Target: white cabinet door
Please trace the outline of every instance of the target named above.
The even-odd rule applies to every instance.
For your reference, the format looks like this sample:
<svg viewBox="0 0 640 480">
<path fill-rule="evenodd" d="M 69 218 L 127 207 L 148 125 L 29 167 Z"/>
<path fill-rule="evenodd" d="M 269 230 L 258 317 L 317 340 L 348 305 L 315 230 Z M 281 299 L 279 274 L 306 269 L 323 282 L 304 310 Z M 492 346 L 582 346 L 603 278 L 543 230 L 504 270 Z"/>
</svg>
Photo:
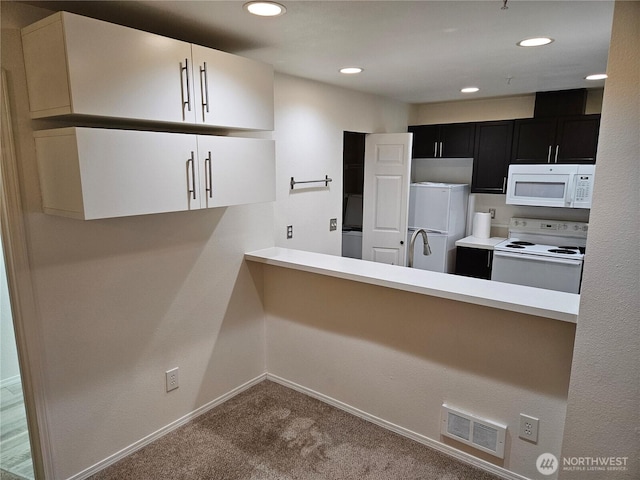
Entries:
<svg viewBox="0 0 640 480">
<path fill-rule="evenodd" d="M 80 128 L 69 128 L 36 132 L 36 147 L 44 210 L 47 213 L 84 219 L 94 219 L 187 210 L 200 208 L 200 200 L 196 136 L 158 132 Z"/>
<path fill-rule="evenodd" d="M 201 190 L 203 194 L 203 207 L 214 207 L 271 201 L 275 200 L 275 144 L 273 140 L 249 138 L 209 136 L 198 136 L 198 149 L 200 162 Z"/>
<path fill-rule="evenodd" d="M 273 130 L 274 115 L 273 94 L 274 83 L 272 66 L 220 51 L 192 44 L 193 70 L 196 86 L 196 123 L 242 129 Z"/>
<path fill-rule="evenodd" d="M 168 122 L 195 122 L 195 107 L 193 99 L 193 80 L 191 70 L 191 44 L 141 31 L 65 12 L 60 12 L 22 30 L 24 53 L 32 117 L 36 118 L 64 114 L 76 114 Z"/>
</svg>

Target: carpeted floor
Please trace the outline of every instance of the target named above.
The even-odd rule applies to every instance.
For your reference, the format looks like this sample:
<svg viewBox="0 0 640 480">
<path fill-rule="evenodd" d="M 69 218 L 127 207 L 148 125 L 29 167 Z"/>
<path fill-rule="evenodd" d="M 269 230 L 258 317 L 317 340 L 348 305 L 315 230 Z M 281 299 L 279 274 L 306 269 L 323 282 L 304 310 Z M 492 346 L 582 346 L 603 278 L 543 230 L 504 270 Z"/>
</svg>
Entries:
<svg viewBox="0 0 640 480">
<path fill-rule="evenodd" d="M 423 445 L 388 431 L 324 403 L 270 381 L 264 381 L 95 475 L 91 480 L 203 480 L 292 480 L 351 479 L 374 480 L 499 480 L 495 476 L 454 460 Z"/>
</svg>

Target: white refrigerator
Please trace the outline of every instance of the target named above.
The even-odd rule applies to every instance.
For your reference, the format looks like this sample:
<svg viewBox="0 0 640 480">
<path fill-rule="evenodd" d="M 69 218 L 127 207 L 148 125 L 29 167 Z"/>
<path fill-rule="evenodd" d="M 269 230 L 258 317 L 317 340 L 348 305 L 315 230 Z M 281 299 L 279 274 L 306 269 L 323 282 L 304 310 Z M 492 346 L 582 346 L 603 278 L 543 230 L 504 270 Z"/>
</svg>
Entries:
<svg viewBox="0 0 640 480">
<path fill-rule="evenodd" d="M 468 200 L 469 194 L 469 185 L 427 182 L 411 183 L 410 188 L 407 245 L 409 249 L 411 236 L 416 229 L 424 228 L 427 232 L 432 254 L 427 256 L 423 255 L 423 245 L 422 236 L 418 235 L 415 242 L 413 268 L 448 273 L 453 273 L 455 268 L 456 241 L 465 237 Z"/>
</svg>

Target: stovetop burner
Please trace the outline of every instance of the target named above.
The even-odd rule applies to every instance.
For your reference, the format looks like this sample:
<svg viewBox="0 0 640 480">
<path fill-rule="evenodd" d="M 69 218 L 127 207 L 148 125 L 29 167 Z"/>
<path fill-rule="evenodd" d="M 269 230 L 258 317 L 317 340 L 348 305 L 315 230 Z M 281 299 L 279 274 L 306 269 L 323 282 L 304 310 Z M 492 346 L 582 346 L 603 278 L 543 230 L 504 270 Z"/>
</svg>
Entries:
<svg viewBox="0 0 640 480">
<path fill-rule="evenodd" d="M 574 250 L 578 251 L 583 254 L 585 253 L 586 249 L 585 247 L 573 246 L 560 246 L 556 248 L 568 250 Z"/>
<path fill-rule="evenodd" d="M 560 240 L 555 245 L 552 243 L 536 243 L 532 241 L 520 239 L 516 237 L 507 239 L 494 247 L 495 250 L 509 251 L 519 255 L 534 255 L 544 257 L 571 258 L 581 260 L 584 255 L 584 247 L 564 245 Z"/>
</svg>

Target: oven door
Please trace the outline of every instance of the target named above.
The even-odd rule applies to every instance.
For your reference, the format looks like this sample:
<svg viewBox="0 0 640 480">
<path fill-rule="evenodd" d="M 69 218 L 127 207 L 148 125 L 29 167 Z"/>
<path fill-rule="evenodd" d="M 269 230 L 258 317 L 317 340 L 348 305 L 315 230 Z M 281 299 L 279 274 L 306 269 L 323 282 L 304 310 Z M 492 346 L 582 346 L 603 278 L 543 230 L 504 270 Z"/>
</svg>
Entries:
<svg viewBox="0 0 640 480">
<path fill-rule="evenodd" d="M 491 280 L 502 282 L 535 287 L 572 293 L 579 293 L 582 273 L 582 260 L 558 258 L 528 254 L 498 251 L 494 251 Z"/>
</svg>

